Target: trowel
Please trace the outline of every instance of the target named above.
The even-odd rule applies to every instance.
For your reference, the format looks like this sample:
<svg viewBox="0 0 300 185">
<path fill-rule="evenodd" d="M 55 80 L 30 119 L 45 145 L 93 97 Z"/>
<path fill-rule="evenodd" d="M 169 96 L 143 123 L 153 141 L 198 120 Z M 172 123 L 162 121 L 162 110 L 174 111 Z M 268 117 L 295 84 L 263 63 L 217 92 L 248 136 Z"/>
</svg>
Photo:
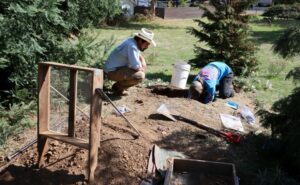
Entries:
<svg viewBox="0 0 300 185">
<path fill-rule="evenodd" d="M 161 104 L 157 110 L 157 113 L 161 114 L 173 121 L 177 121 L 174 117 L 174 115 L 173 117 L 165 104 Z"/>
</svg>

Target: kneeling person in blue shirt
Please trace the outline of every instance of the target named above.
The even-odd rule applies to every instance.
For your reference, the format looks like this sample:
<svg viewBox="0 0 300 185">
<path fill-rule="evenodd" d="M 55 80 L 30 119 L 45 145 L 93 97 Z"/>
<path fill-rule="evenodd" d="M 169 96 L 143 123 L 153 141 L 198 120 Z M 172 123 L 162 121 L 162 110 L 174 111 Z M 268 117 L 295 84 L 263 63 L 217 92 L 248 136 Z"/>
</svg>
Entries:
<svg viewBox="0 0 300 185">
<path fill-rule="evenodd" d="M 212 62 L 203 67 L 195 78 L 191 85 L 190 86 L 190 91 L 189 89 L 190 96 L 192 99 L 196 99 L 206 104 L 216 99 L 216 87 L 219 86 L 219 96 L 222 98 L 227 98 L 232 97 L 234 96 L 233 83 L 233 79 L 234 77 L 232 69 L 226 64 L 224 62 L 220 62 L 216 61 L 217 62 Z"/>
<path fill-rule="evenodd" d="M 141 54 L 141 50 L 142 51 L 146 50 L 151 43 L 154 47 L 156 44 L 153 39 L 154 37 L 154 33 L 146 28 L 142 28 L 140 32 L 134 34 L 135 37 L 129 38 L 122 43 L 114 49 L 108 58 L 104 66 L 104 70 L 107 75 L 108 79 L 113 80 L 111 81 L 116 81 L 112 87 L 113 92 L 118 95 L 127 95 L 126 91 L 128 88 L 138 84 L 145 78 L 146 62 L 144 58 Z"/>
</svg>

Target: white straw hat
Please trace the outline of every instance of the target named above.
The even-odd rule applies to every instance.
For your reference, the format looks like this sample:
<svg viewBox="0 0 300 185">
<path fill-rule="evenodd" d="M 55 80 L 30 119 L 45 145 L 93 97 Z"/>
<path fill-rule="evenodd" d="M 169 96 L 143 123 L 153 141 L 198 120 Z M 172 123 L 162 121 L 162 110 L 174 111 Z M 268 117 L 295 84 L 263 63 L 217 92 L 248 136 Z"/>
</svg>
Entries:
<svg viewBox="0 0 300 185">
<path fill-rule="evenodd" d="M 154 34 L 151 30 L 144 28 L 142 28 L 140 32 L 136 33 L 133 34 L 133 35 L 138 37 L 148 42 L 149 43 L 150 43 L 154 46 L 156 46 L 156 44 L 154 40 L 153 41 L 154 35 Z"/>
</svg>

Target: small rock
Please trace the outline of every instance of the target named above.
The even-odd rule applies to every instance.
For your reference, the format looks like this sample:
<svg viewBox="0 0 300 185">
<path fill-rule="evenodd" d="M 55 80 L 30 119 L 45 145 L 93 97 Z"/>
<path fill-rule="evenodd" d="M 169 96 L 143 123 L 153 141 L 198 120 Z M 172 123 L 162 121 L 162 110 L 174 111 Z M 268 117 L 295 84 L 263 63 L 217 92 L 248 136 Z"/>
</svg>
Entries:
<svg viewBox="0 0 300 185">
<path fill-rule="evenodd" d="M 52 144 L 54 145 L 52 146 L 58 146 L 59 144 L 59 142 L 58 141 L 54 141 Z"/>
<path fill-rule="evenodd" d="M 164 135 L 167 135 L 167 132 L 164 131 L 160 132 Z"/>
<path fill-rule="evenodd" d="M 127 155 L 125 155 L 122 157 L 126 160 L 128 160 L 129 159 Z"/>
<path fill-rule="evenodd" d="M 34 153 L 29 153 L 29 158 L 34 158 Z"/>
<path fill-rule="evenodd" d="M 159 131 L 165 131 L 166 129 L 160 126 L 158 126 L 157 129 Z"/>
<path fill-rule="evenodd" d="M 138 100 L 140 99 L 134 101 L 139 104 L 145 103 L 142 101 L 144 100 Z"/>
</svg>

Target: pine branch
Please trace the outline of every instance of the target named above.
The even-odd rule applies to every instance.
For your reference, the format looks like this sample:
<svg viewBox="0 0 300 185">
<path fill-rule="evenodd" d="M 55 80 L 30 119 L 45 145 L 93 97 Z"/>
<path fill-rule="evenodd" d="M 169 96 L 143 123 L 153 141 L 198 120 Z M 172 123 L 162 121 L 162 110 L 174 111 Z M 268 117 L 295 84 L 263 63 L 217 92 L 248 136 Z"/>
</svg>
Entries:
<svg viewBox="0 0 300 185">
<path fill-rule="evenodd" d="M 284 33 L 275 43 L 273 47 L 273 50 L 277 53 L 278 53 L 285 58 L 291 57 L 300 54 L 300 27 L 298 26 L 299 27 L 294 27 L 287 29 Z"/>
</svg>

